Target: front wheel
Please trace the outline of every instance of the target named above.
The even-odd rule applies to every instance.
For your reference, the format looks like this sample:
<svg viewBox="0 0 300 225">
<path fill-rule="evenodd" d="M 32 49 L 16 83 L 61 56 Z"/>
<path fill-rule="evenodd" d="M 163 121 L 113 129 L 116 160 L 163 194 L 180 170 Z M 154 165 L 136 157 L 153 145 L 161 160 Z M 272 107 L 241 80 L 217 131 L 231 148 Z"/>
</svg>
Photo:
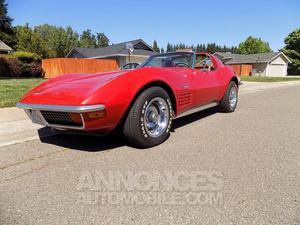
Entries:
<svg viewBox="0 0 300 225">
<path fill-rule="evenodd" d="M 145 148 L 154 146 L 159 144 L 165 141 L 169 136 L 169 131 L 171 126 L 172 118 L 172 106 L 170 98 L 167 92 L 163 89 L 159 87 L 151 87 L 140 94 L 132 106 L 125 121 L 123 132 L 125 136 L 130 142 L 139 147 Z"/>
<path fill-rule="evenodd" d="M 238 100 L 238 88 L 235 82 L 233 81 L 232 80 L 229 84 L 227 89 L 219 106 L 220 107 L 220 111 L 225 112 L 234 112 L 236 108 Z"/>
</svg>

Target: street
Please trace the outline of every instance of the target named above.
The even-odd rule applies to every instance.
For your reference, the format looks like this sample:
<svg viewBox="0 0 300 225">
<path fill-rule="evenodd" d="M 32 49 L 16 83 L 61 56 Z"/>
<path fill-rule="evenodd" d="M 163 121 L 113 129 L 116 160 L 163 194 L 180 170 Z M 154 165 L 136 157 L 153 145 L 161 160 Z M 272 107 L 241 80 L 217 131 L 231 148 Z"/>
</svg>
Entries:
<svg viewBox="0 0 300 225">
<path fill-rule="evenodd" d="M 17 142 L 12 142 L 12 132 L 0 148 L 0 224 L 61 224 L 218 224 L 300 224 L 300 103 L 300 85 L 298 84 L 268 88 L 245 88 L 241 93 L 236 112 L 228 114 L 220 113 L 214 108 L 175 120 L 170 138 L 164 143 L 156 147 L 143 150 L 130 147 L 124 139 L 118 136 L 98 137 L 89 137 L 73 135 L 51 135 L 48 129 L 38 127 L 38 136 L 35 129 L 30 130 L 35 135 L 22 138 Z M 194 204 L 163 203 L 149 204 L 106 204 L 102 202 L 80 201 L 82 180 L 90 175 L 95 176 L 96 171 L 101 171 L 106 174 L 110 171 L 132 172 L 137 173 L 141 171 L 165 173 L 167 171 L 183 171 L 187 173 L 195 171 L 216 172 L 223 185 L 218 191 L 221 195 L 218 202 L 205 202 Z M 11 125 L 2 125 L 0 133 L 4 137 L 4 127 L 12 129 Z M 21 126 L 28 126 L 26 122 Z"/>
</svg>

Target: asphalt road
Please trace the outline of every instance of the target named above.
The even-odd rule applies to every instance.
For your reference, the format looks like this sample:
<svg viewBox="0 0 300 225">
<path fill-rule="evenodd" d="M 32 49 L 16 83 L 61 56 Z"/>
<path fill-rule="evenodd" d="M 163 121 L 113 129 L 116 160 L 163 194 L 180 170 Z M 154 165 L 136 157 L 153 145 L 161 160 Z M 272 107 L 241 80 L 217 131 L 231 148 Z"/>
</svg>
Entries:
<svg viewBox="0 0 300 225">
<path fill-rule="evenodd" d="M 22 143 L 0 147 L 0 224 L 123 224 L 285 224 L 300 224 L 300 89 L 300 85 L 295 85 L 240 95 L 238 108 L 235 113 L 229 114 L 218 113 L 215 108 L 174 121 L 172 136 L 162 145 L 146 150 L 140 150 L 128 146 L 126 141 L 117 136 L 101 138 L 97 137 L 65 136 L 58 135 L 49 137 L 42 135 L 41 140 L 33 140 Z M 167 193 L 178 193 L 181 197 L 192 191 L 196 194 L 202 193 L 203 201 L 191 203 L 186 201 L 156 202 L 117 202 L 112 200 L 105 202 L 94 196 L 104 196 L 103 184 L 96 182 L 100 172 L 107 176 L 111 170 L 116 181 L 118 172 L 125 174 L 130 172 L 136 175 L 141 172 L 147 175 L 139 181 L 147 186 L 147 178 L 151 177 L 155 182 L 158 178 L 149 174 L 163 174 L 181 171 L 180 183 L 182 187 L 194 178 L 190 175 L 199 171 L 202 175 L 202 184 L 208 188 L 195 191 L 192 186 L 187 185 L 187 191 L 175 187 Z M 122 186 L 120 191 L 114 185 L 112 191 L 118 196 L 122 193 L 150 193 L 137 185 L 132 189 Z M 40 129 L 40 134 L 50 132 L 46 129 Z M 220 194 L 211 201 L 209 195 Z M 160 187 L 156 191 L 162 193 L 164 188 Z M 207 174 L 214 176 L 214 181 Z"/>
</svg>

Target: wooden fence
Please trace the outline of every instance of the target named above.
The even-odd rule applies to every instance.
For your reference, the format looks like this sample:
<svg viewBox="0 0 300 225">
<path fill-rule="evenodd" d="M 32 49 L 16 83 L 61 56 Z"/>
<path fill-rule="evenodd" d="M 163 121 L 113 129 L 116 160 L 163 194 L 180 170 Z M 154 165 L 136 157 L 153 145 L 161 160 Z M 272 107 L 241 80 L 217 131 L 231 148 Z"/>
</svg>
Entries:
<svg viewBox="0 0 300 225">
<path fill-rule="evenodd" d="M 231 65 L 235 73 L 239 76 L 250 76 L 252 71 L 252 65 L 250 64 L 235 64 Z"/>
<path fill-rule="evenodd" d="M 45 75 L 45 78 L 53 78 L 53 77 L 65 74 L 88 73 L 105 72 L 114 70 L 118 69 L 118 63 L 113 59 L 84 59 L 64 58 L 54 58 L 50 59 L 46 59 L 42 60 L 42 67 L 44 71 Z"/>
</svg>

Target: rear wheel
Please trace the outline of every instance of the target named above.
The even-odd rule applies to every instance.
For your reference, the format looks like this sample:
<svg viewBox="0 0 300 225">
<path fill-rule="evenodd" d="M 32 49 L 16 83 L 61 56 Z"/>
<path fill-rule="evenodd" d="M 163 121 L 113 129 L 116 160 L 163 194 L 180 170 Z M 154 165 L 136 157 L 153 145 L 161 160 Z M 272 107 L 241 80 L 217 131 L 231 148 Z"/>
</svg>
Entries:
<svg viewBox="0 0 300 225">
<path fill-rule="evenodd" d="M 235 82 L 233 81 L 231 81 L 220 104 L 219 107 L 220 107 L 220 111 L 225 112 L 234 112 L 236 108 L 238 101 L 238 88 Z"/>
<path fill-rule="evenodd" d="M 163 89 L 159 87 L 151 87 L 140 94 L 132 106 L 125 121 L 123 132 L 125 136 L 130 142 L 139 147 L 145 148 L 154 146 L 159 144 L 165 141 L 169 136 L 169 131 L 171 126 L 172 118 L 172 106 L 170 98 L 167 92 Z"/>
</svg>

